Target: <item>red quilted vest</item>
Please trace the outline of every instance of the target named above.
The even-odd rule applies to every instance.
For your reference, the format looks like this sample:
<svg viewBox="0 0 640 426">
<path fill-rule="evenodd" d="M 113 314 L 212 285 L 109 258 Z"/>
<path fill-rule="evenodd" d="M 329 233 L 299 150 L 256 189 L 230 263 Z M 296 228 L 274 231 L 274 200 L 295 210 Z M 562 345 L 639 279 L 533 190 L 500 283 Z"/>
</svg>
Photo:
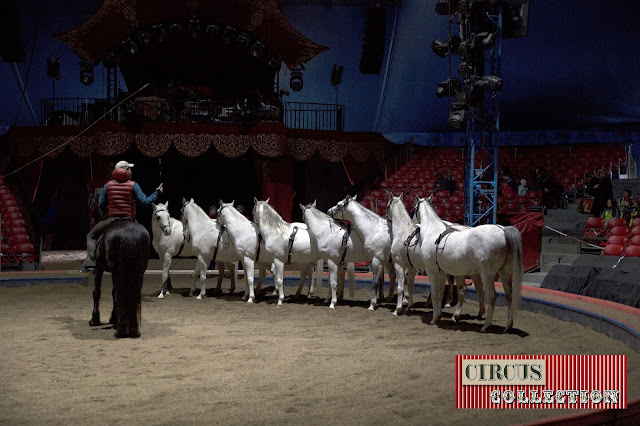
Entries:
<svg viewBox="0 0 640 426">
<path fill-rule="evenodd" d="M 130 180 L 131 176 L 131 171 L 120 168 L 112 171 L 112 179 L 107 183 L 108 213 L 108 217 L 127 217 L 135 219 L 136 213 L 136 201 L 134 195 L 134 181 Z"/>
</svg>

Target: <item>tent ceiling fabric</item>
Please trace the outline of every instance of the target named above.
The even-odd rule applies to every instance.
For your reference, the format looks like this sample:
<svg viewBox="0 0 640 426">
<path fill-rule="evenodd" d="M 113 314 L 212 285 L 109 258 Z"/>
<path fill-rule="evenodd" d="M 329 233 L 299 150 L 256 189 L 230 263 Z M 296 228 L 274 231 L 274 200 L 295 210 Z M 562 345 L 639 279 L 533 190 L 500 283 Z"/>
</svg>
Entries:
<svg viewBox="0 0 640 426">
<path fill-rule="evenodd" d="M 68 46 L 80 57 L 96 64 L 104 57 L 107 52 L 123 40 L 136 28 L 163 22 L 174 22 L 195 17 L 235 27 L 249 32 L 274 51 L 290 69 L 304 62 L 329 49 L 304 37 L 293 28 L 281 13 L 277 0 L 189 0 L 182 2 L 167 0 L 105 0 L 91 18 L 72 30 L 53 36 Z"/>
</svg>

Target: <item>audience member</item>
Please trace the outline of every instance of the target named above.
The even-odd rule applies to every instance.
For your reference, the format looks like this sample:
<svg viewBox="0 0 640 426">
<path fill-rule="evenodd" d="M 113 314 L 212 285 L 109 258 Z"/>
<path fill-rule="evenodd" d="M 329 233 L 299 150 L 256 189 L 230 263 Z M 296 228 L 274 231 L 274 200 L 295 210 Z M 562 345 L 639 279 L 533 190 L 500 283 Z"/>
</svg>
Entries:
<svg viewBox="0 0 640 426">
<path fill-rule="evenodd" d="M 520 180 L 520 184 L 518 187 L 518 196 L 526 196 L 528 192 L 527 180 L 526 179 L 522 179 Z"/>
<path fill-rule="evenodd" d="M 434 190 L 436 191 L 447 190 L 447 182 L 444 176 L 441 172 L 437 172 L 436 179 L 434 185 Z"/>
<path fill-rule="evenodd" d="M 591 211 L 592 216 L 600 216 L 602 212 L 605 208 L 608 200 L 613 198 L 613 192 L 611 179 L 606 174 L 605 170 L 601 167 L 590 180 L 588 186 L 588 193 L 595 198 Z"/>
<path fill-rule="evenodd" d="M 542 202 L 544 206 L 548 209 L 552 209 L 560 207 L 563 192 L 562 187 L 553 177 L 550 172 L 545 172 L 542 176 L 541 182 Z"/>
<path fill-rule="evenodd" d="M 606 205 L 605 209 L 602 212 L 600 216 L 606 220 L 613 218 L 619 218 L 620 216 L 620 211 L 616 202 L 615 199 L 608 199 Z"/>
<path fill-rule="evenodd" d="M 501 169 L 500 186 L 507 184 L 510 187 L 512 191 L 516 191 L 515 183 L 512 178 L 512 174 L 509 167 L 504 165 Z"/>
<path fill-rule="evenodd" d="M 544 173 L 541 167 L 536 167 L 536 168 L 532 176 L 531 182 L 532 186 L 531 186 L 530 190 L 535 191 L 541 191 L 543 190 L 542 183 L 544 175 Z"/>
<path fill-rule="evenodd" d="M 631 194 L 631 190 L 627 189 L 624 189 L 622 198 L 619 202 L 620 207 L 622 208 L 623 201 L 626 200 L 628 203 L 630 207 L 632 207 L 634 201 Z"/>
<path fill-rule="evenodd" d="M 446 189 L 449 190 L 450 194 L 452 194 L 457 191 L 457 186 L 455 178 L 454 173 L 451 169 L 447 172 L 446 179 Z"/>
<path fill-rule="evenodd" d="M 215 205 L 211 205 L 208 209 L 208 216 L 212 219 L 216 219 L 217 217 L 217 208 Z"/>
<path fill-rule="evenodd" d="M 633 202 L 630 203 L 628 198 L 623 197 L 621 200 L 619 207 L 620 215 L 621 218 L 625 219 L 625 223 L 626 223 L 628 227 L 632 221 L 633 203 Z"/>
<path fill-rule="evenodd" d="M 629 223 L 628 225 L 631 226 L 633 222 L 633 220 L 640 217 L 640 198 L 637 198 L 633 203 L 632 207 L 632 211 L 631 211 Z"/>
</svg>

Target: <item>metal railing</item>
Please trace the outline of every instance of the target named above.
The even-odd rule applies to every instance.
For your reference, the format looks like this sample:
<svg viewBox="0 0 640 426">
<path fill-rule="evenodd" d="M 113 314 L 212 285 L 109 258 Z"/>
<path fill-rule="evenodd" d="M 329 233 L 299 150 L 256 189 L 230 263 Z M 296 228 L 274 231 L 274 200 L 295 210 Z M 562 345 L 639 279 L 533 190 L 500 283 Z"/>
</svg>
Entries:
<svg viewBox="0 0 640 426">
<path fill-rule="evenodd" d="M 222 101 L 214 101 L 209 99 L 170 101 L 156 97 L 140 97 L 123 104 L 109 113 L 104 119 L 111 121 L 135 120 L 140 121 L 163 122 L 183 121 L 192 122 L 224 122 L 242 124 L 273 121 L 283 122 L 287 128 L 295 129 L 344 131 L 344 105 L 295 102 L 286 102 L 283 109 L 281 104 L 270 105 L 260 102 L 249 104 L 245 98 Z M 117 101 L 110 102 L 106 99 L 92 98 L 54 98 L 56 99 L 41 99 L 41 126 L 78 126 L 89 125 L 99 119 L 115 105 Z"/>
<path fill-rule="evenodd" d="M 344 105 L 314 103 L 292 102 L 285 102 L 284 123 L 287 128 L 296 129 L 319 130 L 325 130 L 344 131 Z"/>
</svg>

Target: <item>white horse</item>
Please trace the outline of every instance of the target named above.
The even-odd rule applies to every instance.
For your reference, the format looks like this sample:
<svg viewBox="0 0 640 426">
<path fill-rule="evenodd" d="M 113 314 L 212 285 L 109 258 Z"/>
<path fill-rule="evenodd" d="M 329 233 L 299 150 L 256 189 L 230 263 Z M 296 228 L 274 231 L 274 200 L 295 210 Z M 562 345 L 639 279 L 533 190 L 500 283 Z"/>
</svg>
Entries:
<svg viewBox="0 0 640 426">
<path fill-rule="evenodd" d="M 380 298 L 383 298 L 384 266 L 386 266 L 389 272 L 390 287 L 388 300 L 392 299 L 396 277 L 396 272 L 391 259 L 391 225 L 389 221 L 379 216 L 358 203 L 355 197 L 348 196 L 329 209 L 328 214 L 333 217 L 340 213 L 342 218 L 351 222 L 355 230 L 363 241 L 367 259 L 372 259 L 371 264 L 374 285 L 380 290 Z M 369 310 L 373 310 L 377 302 L 376 290 L 374 286 L 373 295 L 370 305 Z M 402 298 L 402 293 L 397 296 Z"/>
<path fill-rule="evenodd" d="M 201 289 L 197 299 L 202 299 L 206 293 L 205 283 L 207 267 L 213 259 L 215 262 L 232 263 L 240 260 L 236 254 L 234 249 L 230 243 L 229 235 L 221 229 L 217 221 L 210 218 L 206 212 L 196 204 L 193 200 L 187 201 L 183 198 L 182 216 L 181 221 L 187 237 L 191 239 L 192 250 L 193 254 L 197 257 L 196 274 L 199 273 Z M 190 294 L 195 290 L 196 285 L 195 276 Z M 232 276 L 235 276 L 235 265 L 232 271 Z M 245 283 L 248 275 L 245 272 Z M 248 293 L 245 285 L 245 295 Z"/>
<path fill-rule="evenodd" d="M 391 249 L 398 280 L 398 289 L 405 288 L 405 296 L 408 300 L 408 310 L 413 304 L 413 291 L 416 269 L 425 269 L 421 252 L 420 229 L 418 223 L 410 217 L 402 200 L 402 193 L 399 197 L 391 196 L 386 207 L 387 218 L 392 221 L 392 230 L 393 240 Z M 460 317 L 466 289 L 465 276 L 457 276 L 455 280 L 458 294 L 456 308 L 453 318 L 457 321 Z M 472 276 L 479 297 L 480 311 L 477 317 L 481 318 L 484 313 L 484 303 L 482 282 L 479 273 Z M 462 225 L 442 221 L 447 225 L 460 230 L 469 228 Z M 394 316 L 403 309 L 399 298 Z M 407 284 L 406 289 L 404 285 L 405 279 Z"/>
<path fill-rule="evenodd" d="M 508 306 L 508 318 L 505 332 L 512 328 L 521 293 L 523 271 L 522 238 L 520 232 L 513 226 L 502 227 L 498 225 L 481 225 L 473 228 L 459 229 L 448 226 L 440 219 L 426 199 L 418 198 L 415 206 L 417 218 L 420 225 L 420 246 L 425 268 L 430 280 L 433 299 L 433 318 L 431 324 L 435 324 L 441 316 L 441 300 L 447 274 L 461 277 L 479 274 L 484 288 L 487 311 L 486 319 L 481 331 L 485 333 L 491 324 L 496 298 L 494 280 L 497 272 L 502 282 Z"/>
<path fill-rule="evenodd" d="M 154 249 L 163 263 L 162 270 L 162 286 L 158 298 L 164 298 L 165 295 L 169 295 L 172 288 L 170 275 L 169 271 L 173 257 L 194 257 L 193 253 L 191 243 L 186 237 L 183 226 L 181 221 L 171 217 L 168 210 L 168 202 L 164 203 L 152 204 L 153 209 L 152 218 L 152 228 L 153 240 L 152 244 Z M 220 292 L 222 283 L 224 276 L 225 264 L 217 261 L 216 265 L 219 272 L 216 290 Z M 231 273 L 231 293 L 235 292 L 236 265 L 228 262 L 227 267 Z M 197 268 L 193 275 L 194 283 L 197 278 Z"/>
<path fill-rule="evenodd" d="M 282 305 L 284 298 L 283 280 L 284 276 L 284 267 L 286 263 L 306 264 L 317 263 L 320 270 L 321 260 L 315 239 L 308 231 L 306 224 L 294 223 L 288 223 L 268 204 L 269 200 L 261 201 L 254 199 L 253 217 L 262 238 L 260 259 L 274 264 L 276 287 L 279 293 L 278 305 Z"/>
<path fill-rule="evenodd" d="M 351 229 L 337 223 L 333 218 L 317 209 L 315 202 L 307 206 L 300 204 L 303 214 L 303 218 L 310 232 L 315 238 L 320 256 L 327 261 L 329 273 L 330 291 L 325 303 L 331 302 L 329 308 L 334 309 L 338 299 L 338 280 L 344 277 L 343 264 L 346 262 L 350 280 L 350 296 L 354 297 L 354 287 L 355 275 L 354 262 L 362 262 L 370 260 L 365 252 L 364 243 L 357 233 L 352 233 Z"/>
<path fill-rule="evenodd" d="M 217 211 L 217 220 L 220 225 L 225 227 L 237 255 L 241 259 L 247 280 L 248 293 L 244 292 L 248 303 L 253 303 L 255 298 L 254 281 L 254 273 L 257 262 L 260 273 L 257 291 L 259 292 L 262 282 L 264 278 L 267 266 L 274 269 L 274 265 L 265 263 L 262 259 L 261 254 L 264 245 L 260 240 L 259 231 L 256 225 L 248 219 L 234 207 L 234 202 L 225 203 L 220 199 L 220 205 Z M 313 268 L 308 264 L 303 265 L 297 265 L 300 270 L 300 283 L 296 295 L 300 295 L 307 276 L 310 283 L 308 296 L 312 295 L 314 286 L 313 277 Z M 318 272 L 322 273 L 322 267 L 320 267 Z M 276 273 L 272 272 L 275 278 Z"/>
</svg>

